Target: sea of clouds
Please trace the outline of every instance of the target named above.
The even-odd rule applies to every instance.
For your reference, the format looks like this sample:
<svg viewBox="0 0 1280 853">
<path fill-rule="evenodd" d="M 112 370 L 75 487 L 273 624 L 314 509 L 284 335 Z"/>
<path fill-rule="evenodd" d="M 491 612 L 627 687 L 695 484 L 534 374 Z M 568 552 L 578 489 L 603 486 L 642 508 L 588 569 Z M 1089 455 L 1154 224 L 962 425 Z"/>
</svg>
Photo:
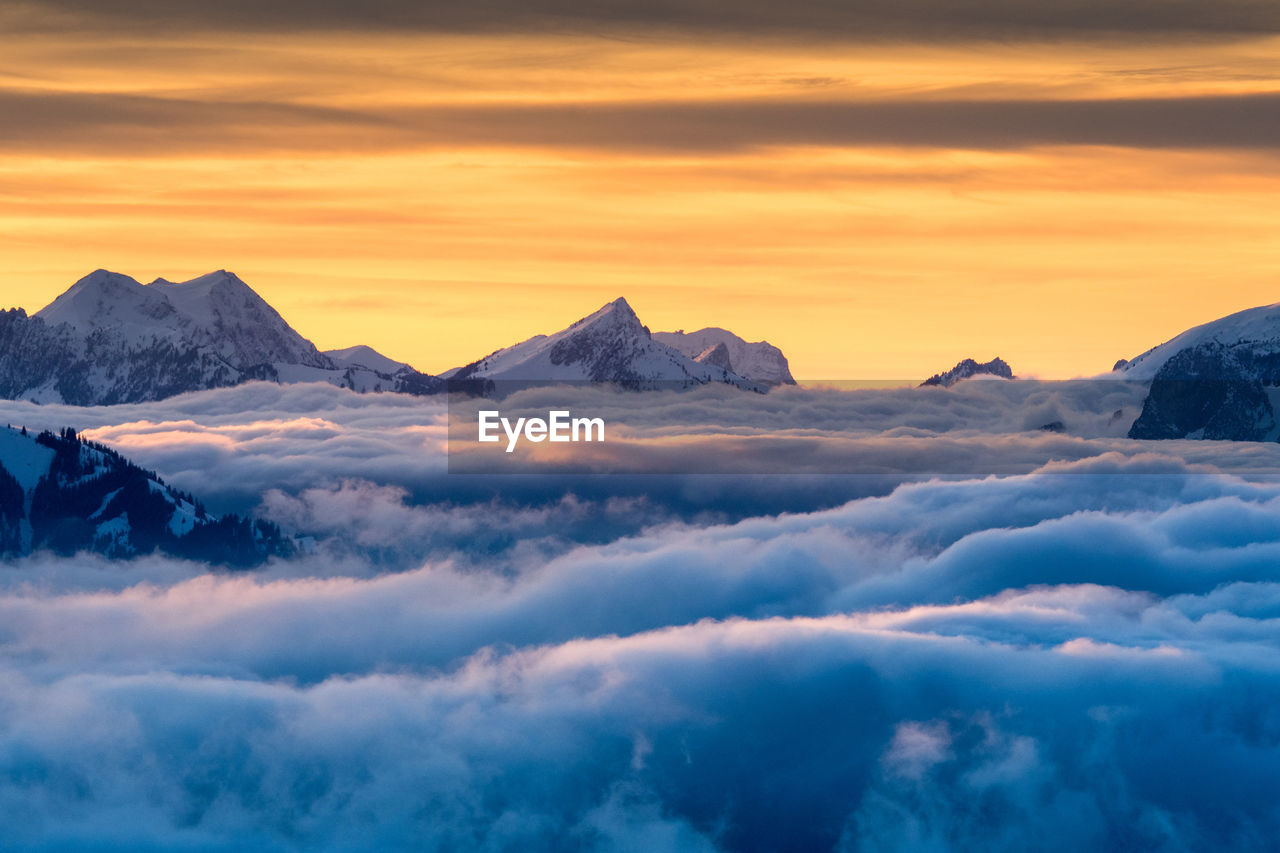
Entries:
<svg viewBox="0 0 1280 853">
<path fill-rule="evenodd" d="M 0 818 L 6 850 L 894 850 L 1267 849 L 1280 833 L 1280 499 L 1277 447 L 1216 442 L 1132 442 L 1123 437 L 1142 395 L 1119 384 L 1029 385 L 983 382 L 956 389 L 786 389 L 763 396 L 722 389 L 662 398 L 601 397 L 592 403 L 618 426 L 609 453 L 647 461 L 659 444 L 672 474 L 555 474 L 536 464 L 506 477 L 448 474 L 448 413 L 441 401 L 304 386 L 250 385 L 149 404 L 92 409 L 0 403 L 0 419 L 35 427 L 72 425 L 222 509 L 254 512 L 278 522 L 305 545 L 298 556 L 246 573 L 155 557 L 122 562 L 38 555 L 0 566 Z M 531 392 L 522 404 L 545 407 L 548 392 Z"/>
</svg>

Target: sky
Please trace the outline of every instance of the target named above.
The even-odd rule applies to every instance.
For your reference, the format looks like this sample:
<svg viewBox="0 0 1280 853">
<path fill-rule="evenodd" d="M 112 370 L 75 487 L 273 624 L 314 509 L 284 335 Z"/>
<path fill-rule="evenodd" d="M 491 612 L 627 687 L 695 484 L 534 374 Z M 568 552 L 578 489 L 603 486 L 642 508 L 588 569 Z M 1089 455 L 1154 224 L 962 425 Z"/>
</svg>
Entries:
<svg viewBox="0 0 1280 853">
<path fill-rule="evenodd" d="M 621 294 L 654 331 L 718 325 L 782 347 L 799 379 L 922 378 L 967 357 L 1005 357 L 1019 374 L 1058 378 L 1099 373 L 1199 322 L 1277 299 L 1280 264 L 1280 9 L 1268 2 L 1004 2 L 833 3 L 613 2 L 309 3 L 0 0 L 0 304 L 36 310 L 93 268 L 178 280 L 221 268 L 235 271 L 322 349 L 363 343 L 433 374 L 539 332 L 553 332 Z"/>
</svg>

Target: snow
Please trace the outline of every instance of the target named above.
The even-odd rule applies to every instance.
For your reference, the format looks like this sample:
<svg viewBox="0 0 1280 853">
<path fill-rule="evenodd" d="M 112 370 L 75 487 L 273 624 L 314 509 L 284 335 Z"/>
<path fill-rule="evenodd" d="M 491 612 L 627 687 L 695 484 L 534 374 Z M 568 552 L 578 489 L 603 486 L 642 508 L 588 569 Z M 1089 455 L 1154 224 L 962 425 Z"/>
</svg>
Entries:
<svg viewBox="0 0 1280 853">
<path fill-rule="evenodd" d="M 749 342 L 730 331 L 717 327 L 708 327 L 694 332 L 657 332 L 652 335 L 654 339 L 679 351 L 690 358 L 695 358 L 721 344 L 725 345 L 734 372 L 749 379 L 772 384 L 794 384 L 787 360 L 781 350 L 765 341 Z"/>
<path fill-rule="evenodd" d="M 291 328 L 275 310 L 234 274 L 221 270 L 177 284 L 161 278 L 146 286 L 126 275 L 99 270 L 83 278 L 35 315 L 51 325 L 64 324 L 81 337 L 97 330 L 108 330 L 123 348 L 138 348 L 162 340 L 211 350 L 237 370 L 277 360 L 326 368 L 330 363 L 312 344 Z"/>
<path fill-rule="evenodd" d="M 538 335 L 515 345 L 499 350 L 469 365 L 444 372 L 443 377 L 459 376 L 504 380 L 547 382 L 566 381 L 631 381 L 637 378 L 643 382 L 688 384 L 714 382 L 725 382 L 752 387 L 746 380 L 715 365 L 695 362 L 692 358 L 652 338 L 624 298 L 619 298 L 553 335 Z"/>
<path fill-rule="evenodd" d="M 1280 303 L 1245 310 L 1192 328 L 1136 357 L 1115 372 L 1129 379 L 1150 380 L 1173 355 L 1184 349 L 1211 342 L 1216 342 L 1228 346 L 1240 344 L 1256 344 L 1273 351 L 1280 350 Z"/>
<path fill-rule="evenodd" d="M 171 335 L 180 319 L 177 311 L 163 293 L 149 289 L 131 277 L 101 269 L 81 279 L 49 305 L 34 314 L 52 325 L 64 323 L 82 336 L 100 328 L 112 328 L 126 341 L 139 342 L 158 334 Z"/>
<path fill-rule="evenodd" d="M 367 345 L 357 345 L 343 349 L 328 350 L 323 353 L 340 368 L 363 367 L 373 371 L 388 374 L 394 374 L 402 370 L 413 370 L 411 366 L 406 363 L 396 361 L 379 353 Z"/>
<path fill-rule="evenodd" d="M 123 548 L 128 544 L 131 527 L 126 513 L 98 525 L 95 531 L 95 539 L 103 543 L 113 543 L 117 546 Z"/>
<path fill-rule="evenodd" d="M 195 525 L 196 519 L 195 510 L 193 506 L 185 501 L 181 501 L 176 504 L 168 525 L 171 532 L 176 536 L 182 536 L 190 532 Z"/>
<path fill-rule="evenodd" d="M 23 436 L 18 428 L 0 429 L 0 462 L 26 492 L 30 492 L 48 472 L 54 456 L 53 450 L 34 441 L 34 433 Z"/>
</svg>

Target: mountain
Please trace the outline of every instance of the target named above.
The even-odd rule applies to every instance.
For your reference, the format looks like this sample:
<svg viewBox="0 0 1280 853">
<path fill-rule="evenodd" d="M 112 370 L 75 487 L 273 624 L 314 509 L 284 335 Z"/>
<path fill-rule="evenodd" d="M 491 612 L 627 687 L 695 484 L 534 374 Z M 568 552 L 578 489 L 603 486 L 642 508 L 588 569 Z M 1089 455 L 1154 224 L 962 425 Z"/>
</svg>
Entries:
<svg viewBox="0 0 1280 853">
<path fill-rule="evenodd" d="M 703 364 L 713 365 L 733 373 L 733 366 L 729 351 L 726 345 L 722 342 L 709 347 L 695 357 L 694 361 Z"/>
<path fill-rule="evenodd" d="M 1153 379 L 1163 365 L 1179 352 L 1207 343 L 1217 344 L 1230 351 L 1245 371 L 1269 386 L 1280 386 L 1280 303 L 1246 310 L 1194 327 L 1126 362 L 1117 364 L 1115 372 L 1123 378 L 1146 381 Z"/>
<path fill-rule="evenodd" d="M 1013 379 L 1013 373 L 1009 365 L 998 357 L 986 363 L 979 363 L 971 358 L 966 358 L 949 370 L 932 376 L 922 382 L 920 387 L 931 386 L 951 387 L 957 382 L 974 377 L 1009 379 Z"/>
<path fill-rule="evenodd" d="M 47 549 L 64 555 L 88 550 L 111 557 L 130 557 L 157 551 L 184 558 L 237 567 L 254 566 L 273 556 L 285 556 L 294 548 L 274 524 L 233 515 L 213 516 L 194 497 L 168 486 L 152 472 L 141 469 L 107 447 L 80 439 L 72 429 L 30 435 L 26 429 L 0 428 L 0 556 L 11 557 Z"/>
<path fill-rule="evenodd" d="M 1278 432 L 1275 414 L 1266 388 L 1254 372 L 1241 361 L 1235 350 L 1216 341 L 1208 340 L 1176 352 L 1164 362 L 1154 376 L 1141 412 L 1127 436 L 1137 439 L 1169 439 L 1184 438 L 1250 441 L 1275 440 Z"/>
<path fill-rule="evenodd" d="M 359 391 L 391 391 L 427 395 L 443 390 L 443 382 L 399 364 L 394 372 L 363 364 L 338 364 L 297 333 L 273 308 L 236 275 L 222 270 L 181 283 L 158 279 L 147 286 L 122 274 L 99 270 L 83 278 L 32 317 L 19 308 L 0 312 L 0 397 L 84 405 L 103 405 L 154 400 L 189 391 L 228 386 L 255 379 L 282 382 L 322 381 Z"/>
<path fill-rule="evenodd" d="M 640 321 L 625 299 L 619 298 L 553 335 L 540 335 L 493 353 L 467 365 L 440 374 L 450 381 L 473 380 L 514 381 L 530 383 L 587 381 L 612 383 L 631 389 L 658 388 L 674 385 L 680 387 L 718 382 L 761 391 L 759 384 L 715 364 L 697 361 L 681 352 L 658 341 Z"/>
<path fill-rule="evenodd" d="M 406 363 L 395 361 L 365 345 L 359 345 L 342 349 L 326 350 L 323 354 L 338 367 L 343 369 L 356 368 L 361 368 L 392 375 L 404 371 L 413 371 L 412 367 Z"/>
<path fill-rule="evenodd" d="M 53 326 L 65 324 L 80 336 L 109 335 L 126 346 L 138 346 L 161 340 L 207 352 L 238 371 L 277 362 L 323 368 L 332 366 L 313 344 L 294 331 L 275 310 L 234 274 L 221 270 L 178 284 L 161 278 L 146 286 L 125 275 L 99 270 L 82 279 L 34 316 Z"/>
<path fill-rule="evenodd" d="M 667 345 L 695 360 L 704 361 L 719 347 L 724 347 L 729 363 L 713 362 L 748 379 L 768 385 L 796 384 L 790 372 L 788 361 L 780 349 L 766 342 L 748 342 L 730 331 L 716 327 L 710 327 L 686 334 L 683 330 L 673 332 L 657 332 L 653 334 L 654 340 Z"/>
<path fill-rule="evenodd" d="M 1129 437 L 1143 439 L 1187 438 L 1252 441 L 1276 440 L 1278 430 L 1271 400 L 1272 390 L 1280 386 L 1280 303 L 1241 311 L 1188 330 L 1130 360 L 1120 360 L 1112 371 L 1118 378 L 1151 382 L 1142 412 L 1129 431 Z"/>
</svg>

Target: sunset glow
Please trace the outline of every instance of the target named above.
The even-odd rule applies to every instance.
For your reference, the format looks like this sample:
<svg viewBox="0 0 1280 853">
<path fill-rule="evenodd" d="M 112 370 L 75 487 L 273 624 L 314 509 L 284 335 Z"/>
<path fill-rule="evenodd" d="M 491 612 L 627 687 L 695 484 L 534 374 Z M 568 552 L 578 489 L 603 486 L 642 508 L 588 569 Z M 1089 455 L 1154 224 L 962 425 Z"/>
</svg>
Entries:
<svg viewBox="0 0 1280 853">
<path fill-rule="evenodd" d="M 1280 46 L 1276 38 L 1092 38 L 824 40 L 787 35 L 654 32 L 408 33 L 99 31 L 88 21 L 36 40 L 16 26 L 1 38 L 0 99 L 9 120 L 0 137 L 0 302 L 34 311 L 95 267 L 176 280 L 223 267 L 236 271 L 321 349 L 365 343 L 433 374 L 540 331 L 551 331 L 623 294 L 653 330 L 718 325 L 781 346 L 799 378 L 922 377 L 966 357 L 1002 356 L 1025 376 L 1093 375 L 1207 318 L 1278 300 L 1280 159 L 1276 157 Z"/>
</svg>

